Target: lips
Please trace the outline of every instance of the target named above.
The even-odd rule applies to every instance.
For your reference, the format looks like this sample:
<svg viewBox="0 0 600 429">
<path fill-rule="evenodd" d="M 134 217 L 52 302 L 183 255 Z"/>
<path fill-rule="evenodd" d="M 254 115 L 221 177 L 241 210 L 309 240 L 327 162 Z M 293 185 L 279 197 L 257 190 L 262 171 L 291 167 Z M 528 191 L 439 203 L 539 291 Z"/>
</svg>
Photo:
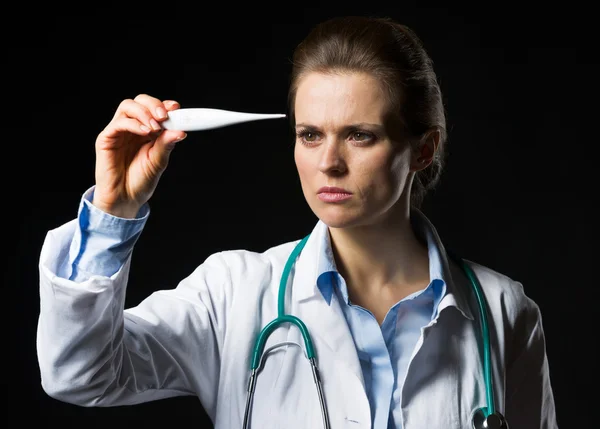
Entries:
<svg viewBox="0 0 600 429">
<path fill-rule="evenodd" d="M 323 193 L 342 194 L 351 194 L 353 193 L 349 191 L 342 188 L 325 186 L 325 187 L 320 188 L 317 193 L 319 194 Z"/>
<path fill-rule="evenodd" d="M 317 198 L 326 203 L 341 204 L 352 199 L 352 192 L 342 188 L 336 187 L 331 187 L 327 186 L 319 189 L 318 191 Z"/>
</svg>

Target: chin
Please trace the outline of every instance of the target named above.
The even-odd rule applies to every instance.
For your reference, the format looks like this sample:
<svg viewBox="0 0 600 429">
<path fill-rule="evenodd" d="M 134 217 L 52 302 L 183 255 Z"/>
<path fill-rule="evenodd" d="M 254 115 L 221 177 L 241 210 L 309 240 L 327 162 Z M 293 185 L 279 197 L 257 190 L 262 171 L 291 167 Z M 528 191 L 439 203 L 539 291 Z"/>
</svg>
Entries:
<svg viewBox="0 0 600 429">
<path fill-rule="evenodd" d="M 330 206 L 313 208 L 313 211 L 320 220 L 328 226 L 332 228 L 345 228 L 363 225 L 367 222 L 368 217 L 361 211 L 341 205 L 337 206 Z"/>
<path fill-rule="evenodd" d="M 386 219 L 400 217 L 403 210 L 400 201 L 390 206 L 385 205 L 345 204 L 329 204 L 318 201 L 312 201 L 311 208 L 313 212 L 323 223 L 332 228 L 352 228 L 362 226 L 374 225 L 380 223 L 387 223 Z"/>
</svg>

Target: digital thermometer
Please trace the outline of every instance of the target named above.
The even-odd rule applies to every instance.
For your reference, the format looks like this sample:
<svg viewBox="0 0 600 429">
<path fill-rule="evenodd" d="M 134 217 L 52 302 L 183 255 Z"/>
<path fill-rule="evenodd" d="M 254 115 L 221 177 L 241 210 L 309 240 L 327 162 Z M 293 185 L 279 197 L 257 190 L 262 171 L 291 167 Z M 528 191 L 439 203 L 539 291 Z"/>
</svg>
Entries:
<svg viewBox="0 0 600 429">
<path fill-rule="evenodd" d="M 218 128 L 241 123 L 259 120 L 270 119 L 284 118 L 287 114 L 273 114 L 257 113 L 239 112 L 220 109 L 208 108 L 182 108 L 168 112 L 168 118 L 161 123 L 162 128 L 169 130 L 190 131 L 197 131 Z"/>
</svg>

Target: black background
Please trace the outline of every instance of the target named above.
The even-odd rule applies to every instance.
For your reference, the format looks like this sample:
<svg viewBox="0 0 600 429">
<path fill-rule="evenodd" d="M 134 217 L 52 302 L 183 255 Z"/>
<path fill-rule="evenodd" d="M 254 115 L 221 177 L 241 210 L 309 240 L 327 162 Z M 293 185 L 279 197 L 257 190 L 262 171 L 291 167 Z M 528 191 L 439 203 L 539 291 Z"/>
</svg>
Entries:
<svg viewBox="0 0 600 429">
<path fill-rule="evenodd" d="M 134 20 L 117 12 L 84 16 L 51 15 L 21 20 L 19 32 L 6 39 L 5 103 L 17 125 L 5 130 L 5 215 L 18 220 L 6 223 L 5 315 L 7 332 L 17 336 L 3 351 L 3 359 L 12 359 L 3 378 L 6 409 L 19 416 L 20 423 L 43 421 L 74 427 L 99 427 L 124 422 L 135 427 L 183 423 L 201 426 L 207 421 L 197 398 L 179 398 L 123 408 L 85 409 L 50 399 L 41 389 L 35 349 L 35 334 L 39 304 L 37 263 L 45 232 L 75 217 L 81 194 L 94 183 L 94 141 L 122 99 L 142 93 L 179 101 L 183 107 L 211 107 L 242 111 L 285 113 L 291 52 L 315 23 L 338 14 L 390 16 L 415 29 L 433 58 L 445 99 L 449 129 L 448 164 L 438 189 L 428 197 L 422 211 L 432 220 L 446 245 L 463 256 L 518 279 L 541 308 L 560 428 L 583 428 L 594 412 L 590 399 L 595 387 L 595 340 L 597 281 L 594 262 L 596 157 L 598 64 L 593 14 L 582 5 L 520 2 L 443 7 L 438 5 L 420 6 L 397 2 L 377 7 L 371 2 L 361 7 L 331 4 L 289 3 L 239 6 L 220 4 L 210 13 L 205 3 L 188 10 L 175 4 L 147 5 Z M 173 287 L 213 251 L 242 248 L 259 251 L 282 242 L 297 239 L 311 230 L 316 220 L 303 198 L 293 160 L 293 139 L 286 119 L 245 124 L 192 134 L 178 146 L 151 202 L 152 213 L 134 252 L 126 304 L 134 305 L 154 290 Z"/>
</svg>

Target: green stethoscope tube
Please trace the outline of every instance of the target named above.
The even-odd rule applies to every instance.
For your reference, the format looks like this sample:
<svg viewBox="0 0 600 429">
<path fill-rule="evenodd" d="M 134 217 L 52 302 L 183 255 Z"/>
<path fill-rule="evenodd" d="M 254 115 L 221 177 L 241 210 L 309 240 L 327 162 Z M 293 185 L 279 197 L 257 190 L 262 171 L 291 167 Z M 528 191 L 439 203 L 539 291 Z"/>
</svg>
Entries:
<svg viewBox="0 0 600 429">
<path fill-rule="evenodd" d="M 312 341 L 306 325 L 297 317 L 285 314 L 285 296 L 289 275 L 296 259 L 304 247 L 310 235 L 310 233 L 296 245 L 286 263 L 280 282 L 278 294 L 278 316 L 261 330 L 256 340 L 251 361 L 251 374 L 248 386 L 248 394 L 244 419 L 244 429 L 248 428 L 250 409 L 262 356 L 266 342 L 270 334 L 281 324 L 290 323 L 296 326 L 300 331 L 305 344 L 306 355 L 311 364 L 315 381 L 317 387 L 325 429 L 329 427 L 329 421 L 325 407 L 324 398 L 316 363 L 316 359 Z M 476 276 L 470 267 L 466 264 L 464 260 L 449 252 L 448 253 L 462 268 L 471 282 L 478 304 L 481 328 L 483 355 L 483 365 L 487 407 L 480 410 L 485 418 L 496 413 L 493 388 L 493 380 L 491 364 L 491 348 L 487 314 L 487 307 L 481 287 Z"/>
<path fill-rule="evenodd" d="M 278 317 L 272 321 L 262 329 L 257 338 L 253 352 L 251 364 L 251 370 L 257 370 L 260 364 L 263 351 L 269 335 L 280 325 L 284 323 L 291 323 L 297 326 L 300 330 L 305 344 L 306 354 L 309 359 L 313 359 L 315 355 L 312 340 L 304 323 L 298 318 L 294 316 L 285 314 L 285 298 L 287 283 L 291 269 L 297 257 L 304 247 L 310 235 L 299 242 L 296 246 L 288 259 L 283 272 L 280 282 L 278 298 Z"/>
<path fill-rule="evenodd" d="M 477 299 L 480 316 L 481 329 L 482 333 L 483 351 L 483 358 L 484 376 L 486 391 L 487 405 L 486 410 L 482 410 L 486 418 L 496 412 L 493 388 L 493 380 L 491 364 L 491 347 L 487 316 L 487 307 L 481 287 L 476 276 L 470 267 L 461 259 L 461 264 L 463 269 L 470 280 Z"/>
<path fill-rule="evenodd" d="M 321 380 L 317 364 L 311 337 L 305 324 L 298 318 L 292 315 L 285 314 L 285 297 L 289 275 L 295 261 L 301 251 L 309 238 L 310 234 L 297 244 L 287 261 L 280 282 L 278 297 L 278 316 L 261 330 L 256 340 L 251 361 L 251 373 L 247 390 L 247 397 L 243 422 L 243 429 L 247 429 L 249 425 L 250 412 L 256 385 L 256 381 L 261 363 L 265 345 L 270 334 L 280 325 L 284 323 L 290 323 L 296 326 L 300 331 L 304 341 L 306 356 L 310 363 L 314 381 L 316 386 L 320 405 L 324 429 L 330 429 L 330 423 L 325 401 Z"/>
</svg>

